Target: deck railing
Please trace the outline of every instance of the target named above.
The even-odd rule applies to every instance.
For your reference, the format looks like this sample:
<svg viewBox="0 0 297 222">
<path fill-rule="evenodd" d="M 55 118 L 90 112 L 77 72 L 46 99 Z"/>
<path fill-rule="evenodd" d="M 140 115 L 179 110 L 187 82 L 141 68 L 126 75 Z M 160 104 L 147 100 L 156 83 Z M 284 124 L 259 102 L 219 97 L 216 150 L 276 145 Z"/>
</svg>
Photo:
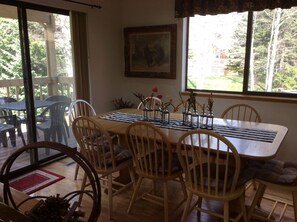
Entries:
<svg viewBox="0 0 297 222">
<path fill-rule="evenodd" d="M 56 77 L 41 77 L 33 79 L 34 90 L 34 94 L 35 98 L 42 99 L 46 98 L 47 96 L 54 95 L 64 95 L 73 98 L 74 86 L 74 77 L 64 77 L 58 76 Z M 24 94 L 24 86 L 23 79 L 16 79 L 12 80 L 0 80 L 0 96 L 12 97 L 18 100 L 23 100 L 25 95 Z"/>
</svg>

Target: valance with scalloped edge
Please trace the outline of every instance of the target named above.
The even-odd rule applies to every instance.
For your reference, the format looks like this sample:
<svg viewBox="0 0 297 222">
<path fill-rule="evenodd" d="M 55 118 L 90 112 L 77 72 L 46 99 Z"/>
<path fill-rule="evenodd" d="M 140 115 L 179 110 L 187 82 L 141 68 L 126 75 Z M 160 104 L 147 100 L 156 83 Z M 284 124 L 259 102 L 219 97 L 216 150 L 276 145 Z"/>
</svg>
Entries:
<svg viewBox="0 0 297 222">
<path fill-rule="evenodd" d="M 261 11 L 265 9 L 286 8 L 290 8 L 297 5 L 297 0 L 175 0 L 175 18 L 191 17 L 196 14 L 203 15 L 207 15 L 225 14 L 233 12 L 256 11 Z"/>
</svg>

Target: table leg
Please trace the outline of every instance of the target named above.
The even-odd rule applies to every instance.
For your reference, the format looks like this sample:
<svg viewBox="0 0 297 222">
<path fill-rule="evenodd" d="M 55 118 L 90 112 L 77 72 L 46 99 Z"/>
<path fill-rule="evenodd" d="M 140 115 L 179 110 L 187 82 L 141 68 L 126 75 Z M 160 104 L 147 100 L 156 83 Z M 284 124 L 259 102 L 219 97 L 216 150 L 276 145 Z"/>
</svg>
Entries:
<svg viewBox="0 0 297 222">
<path fill-rule="evenodd" d="M 0 132 L 0 142 L 2 143 L 3 147 L 7 147 L 8 145 L 7 139 L 6 132 Z"/>
</svg>

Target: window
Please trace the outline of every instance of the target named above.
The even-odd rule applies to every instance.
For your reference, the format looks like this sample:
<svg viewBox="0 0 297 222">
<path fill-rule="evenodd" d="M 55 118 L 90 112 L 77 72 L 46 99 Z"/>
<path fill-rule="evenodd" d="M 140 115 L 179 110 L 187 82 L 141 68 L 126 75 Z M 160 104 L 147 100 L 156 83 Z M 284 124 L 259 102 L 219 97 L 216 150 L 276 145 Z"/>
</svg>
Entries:
<svg viewBox="0 0 297 222">
<path fill-rule="evenodd" d="M 45 115 L 39 116 L 46 108 L 58 101 L 70 101 L 74 94 L 74 76 L 72 64 L 72 49 L 71 45 L 72 41 L 71 36 L 69 11 L 28 4 L 19 3 L 10 5 L 0 4 L 0 87 L 1 111 L 0 115 L 2 124 L 8 124 L 16 127 L 9 131 L 1 131 L 1 145 L 16 147 L 16 149 L 26 144 L 39 140 L 48 140 L 63 143 L 71 147 L 76 147 L 75 140 L 65 121 L 56 123 L 56 117 L 59 115 L 51 115 L 55 110 L 55 114 L 68 115 L 63 111 L 57 112 L 57 107 L 52 108 Z M 60 156 L 59 152 L 51 152 L 50 154 L 46 148 L 43 152 L 33 153 L 33 152 L 18 161 L 22 162 L 13 166 L 13 170 L 22 169 L 50 159 L 54 157 Z M 1 156 L 10 155 L 4 148 L 0 152 Z M 27 108 L 25 101 L 33 105 L 33 110 Z M 6 159 L 4 158 L 0 161 L 0 168 Z M 11 115 L 16 115 L 17 118 L 7 118 Z M 4 103 L 10 103 L 7 108 Z"/>
<path fill-rule="evenodd" d="M 187 74 L 187 82 L 186 89 L 192 89 L 204 91 L 212 91 L 236 93 L 269 95 L 286 96 L 296 96 L 297 92 L 297 7 L 289 9 L 281 9 L 267 10 L 256 12 L 233 13 L 213 16 L 209 15 L 205 16 L 201 16 L 197 15 L 189 19 L 188 59 Z"/>
</svg>

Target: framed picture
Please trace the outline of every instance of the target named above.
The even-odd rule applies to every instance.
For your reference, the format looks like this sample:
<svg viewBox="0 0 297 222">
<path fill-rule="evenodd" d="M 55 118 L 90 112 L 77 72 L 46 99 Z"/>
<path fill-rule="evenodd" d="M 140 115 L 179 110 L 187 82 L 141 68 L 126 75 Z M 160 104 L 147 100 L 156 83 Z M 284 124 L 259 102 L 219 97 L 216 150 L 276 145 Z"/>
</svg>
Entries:
<svg viewBox="0 0 297 222">
<path fill-rule="evenodd" d="M 124 28 L 124 38 L 125 46 L 124 50 L 125 60 L 125 76 L 130 77 L 157 78 L 172 79 L 176 79 L 176 37 L 177 27 L 175 23 L 171 25 L 152 26 L 142 27 L 132 27 Z"/>
</svg>

